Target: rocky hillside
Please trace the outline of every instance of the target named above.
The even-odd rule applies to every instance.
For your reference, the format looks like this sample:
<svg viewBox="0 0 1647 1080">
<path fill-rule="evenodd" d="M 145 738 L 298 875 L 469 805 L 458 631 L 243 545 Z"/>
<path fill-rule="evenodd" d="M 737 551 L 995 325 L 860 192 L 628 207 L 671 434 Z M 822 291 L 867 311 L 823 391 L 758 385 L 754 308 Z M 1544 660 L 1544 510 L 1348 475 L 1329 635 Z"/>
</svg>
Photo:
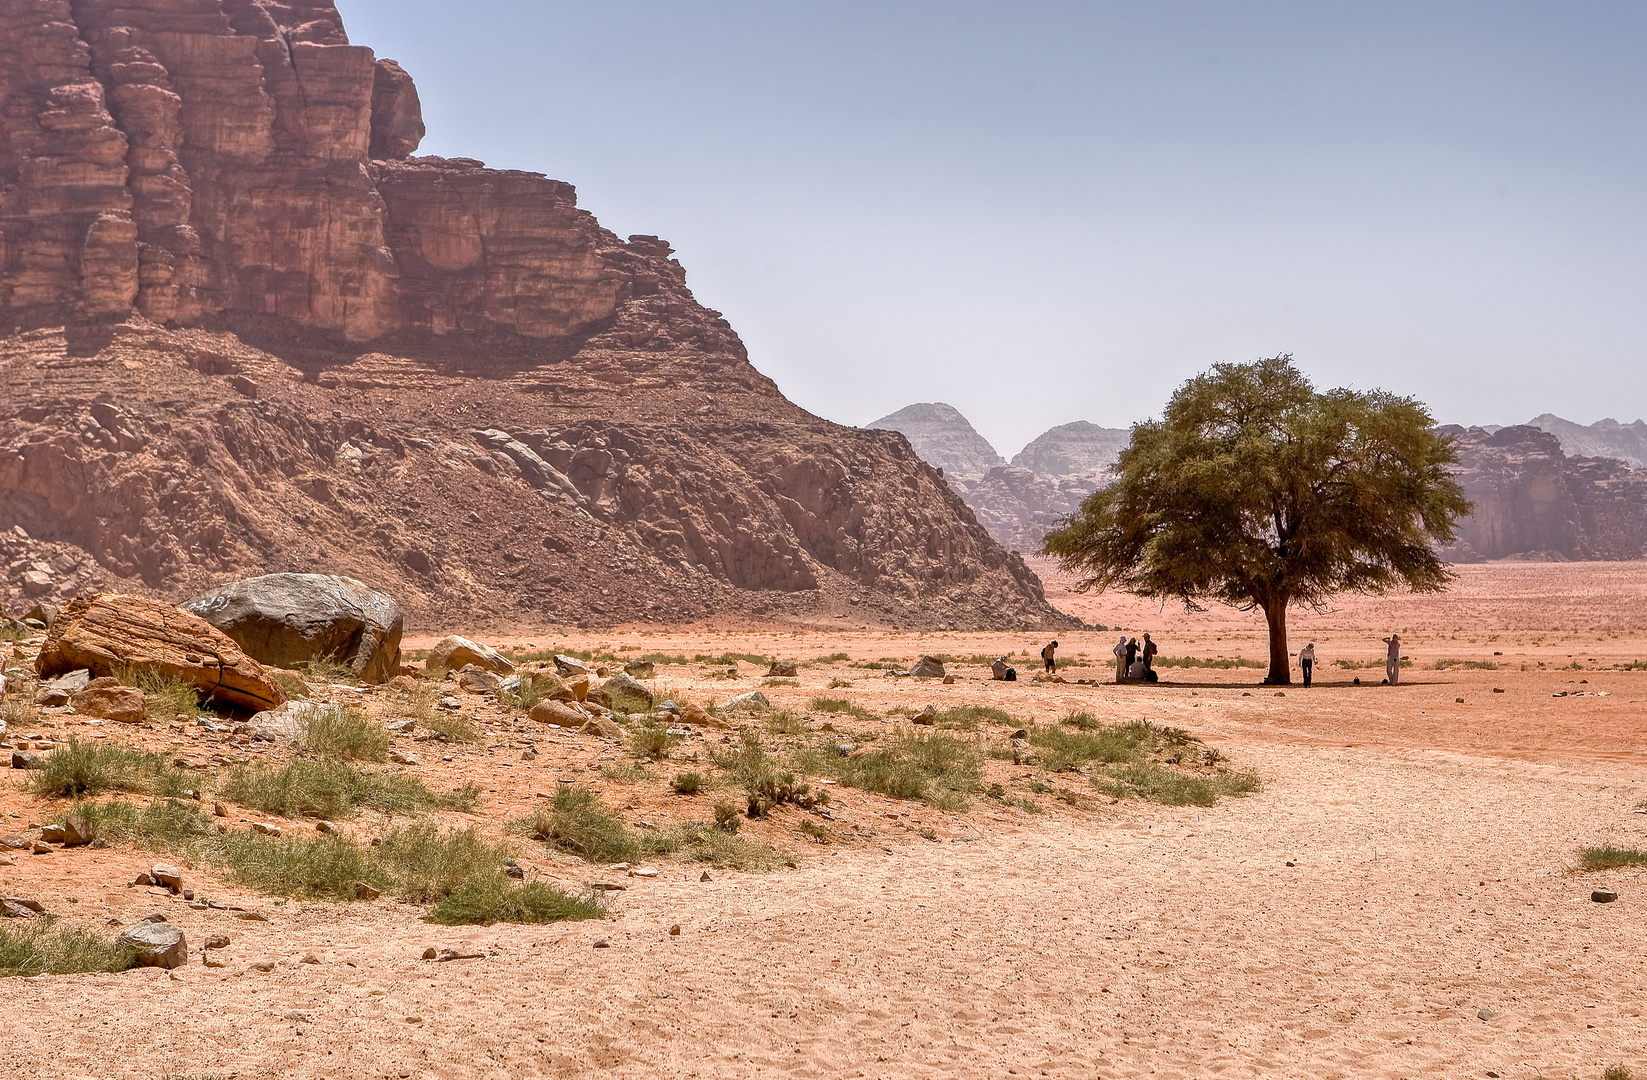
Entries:
<svg viewBox="0 0 1647 1080">
<path fill-rule="evenodd" d="M 1581 425 L 1547 413 L 1528 421 L 1528 425 L 1556 435 L 1565 453 L 1571 456 L 1610 458 L 1617 459 L 1634 468 L 1647 467 L 1647 421 L 1639 420 L 1625 425 L 1611 419 L 1605 419 L 1590 425 Z"/>
<path fill-rule="evenodd" d="M 1450 426 L 1439 429 L 1455 438 L 1460 458 L 1460 480 L 1473 504 L 1473 513 L 1460 524 L 1458 544 L 1443 553 L 1453 561 L 1468 562 L 1507 557 L 1605 560 L 1647 558 L 1647 470 L 1632 469 L 1614 458 L 1568 457 L 1556 435 L 1526 424 L 1496 430 Z"/>
<path fill-rule="evenodd" d="M 1077 479 L 1091 482 L 1093 490 L 1108 482 L 1116 459 L 1131 442 L 1131 430 L 1104 428 L 1085 421 L 1078 421 L 1051 428 L 1026 445 L 1012 460 L 1013 466 L 1027 469 L 1040 476 L 1055 479 Z"/>
<path fill-rule="evenodd" d="M 578 207 L 572 186 L 536 174 L 488 169 L 474 160 L 412 157 L 424 130 L 416 90 L 404 70 L 349 42 L 330 0 L 0 0 L 0 386 L 0 602 L 12 606 L 105 586 L 177 597 L 229 577 L 278 570 L 341 572 L 391 589 L 423 625 L 663 620 L 731 612 L 855 616 L 893 625 L 997 626 L 1063 622 L 1024 563 L 994 542 L 939 476 L 895 433 L 838 428 L 793 406 L 752 365 L 727 322 L 695 301 L 669 245 L 653 236 L 616 237 Z"/>
<path fill-rule="evenodd" d="M 866 425 L 866 429 L 895 431 L 904 435 L 921 459 L 943 470 L 946 477 L 976 478 L 1005 463 L 1001 456 L 958 410 L 947 403 L 915 403 Z"/>
</svg>

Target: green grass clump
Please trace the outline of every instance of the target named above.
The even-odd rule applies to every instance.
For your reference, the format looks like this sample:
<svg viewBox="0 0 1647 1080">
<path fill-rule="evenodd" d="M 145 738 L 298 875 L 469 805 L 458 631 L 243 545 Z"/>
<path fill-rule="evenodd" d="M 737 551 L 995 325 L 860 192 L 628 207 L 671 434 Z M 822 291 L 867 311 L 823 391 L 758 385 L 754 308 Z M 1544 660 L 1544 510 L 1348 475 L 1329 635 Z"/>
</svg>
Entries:
<svg viewBox="0 0 1647 1080">
<path fill-rule="evenodd" d="M 1583 849 L 1580 855 L 1580 868 L 1587 871 L 1613 869 L 1632 866 L 1647 866 L 1647 852 L 1641 849 L 1616 847 L 1611 844 L 1605 844 L 1598 847 L 1590 847 Z"/>
<path fill-rule="evenodd" d="M 382 728 L 369 722 L 361 710 L 352 706 L 329 705 L 319 708 L 305 707 L 300 723 L 300 745 L 302 749 L 318 755 L 340 759 L 379 762 L 386 761 L 391 738 Z"/>
<path fill-rule="evenodd" d="M 24 921 L 15 926 L 0 925 L 0 977 L 123 971 L 133 965 L 133 952 L 110 939 L 84 929 L 54 929 L 55 918 L 45 917 Z"/>
<path fill-rule="evenodd" d="M 940 732 L 906 733 L 890 738 L 865 755 L 847 759 L 817 755 L 811 759 L 821 771 L 830 771 L 843 784 L 893 797 L 920 800 L 940 809 L 963 810 L 968 806 L 967 796 L 977 790 L 982 773 L 983 751 L 974 743 Z"/>
<path fill-rule="evenodd" d="M 1220 796 L 1246 795 L 1258 790 L 1260 783 L 1255 773 L 1223 771 L 1203 775 L 1185 773 L 1154 762 L 1141 762 L 1111 767 L 1092 781 L 1099 790 L 1116 798 L 1136 798 L 1167 805 L 1213 806 Z"/>
<path fill-rule="evenodd" d="M 522 714 L 528 713 L 532 707 L 565 688 L 561 678 L 551 673 L 527 671 L 522 670 L 519 674 L 519 686 L 511 691 L 501 691 L 497 696 L 500 703 Z"/>
<path fill-rule="evenodd" d="M 170 722 L 179 714 L 192 717 L 200 714 L 201 693 L 193 683 L 175 676 L 166 676 L 152 666 L 121 673 L 121 682 L 135 687 L 144 693 L 146 719 L 157 722 Z"/>
<path fill-rule="evenodd" d="M 481 731 L 468 716 L 446 710 L 439 710 L 422 722 L 422 726 L 444 742 L 474 743 L 481 740 Z"/>
<path fill-rule="evenodd" d="M 728 651 L 717 655 L 699 654 L 693 657 L 694 663 L 723 666 L 734 666 L 739 663 L 770 667 L 770 658 L 760 654 L 733 652 Z"/>
<path fill-rule="evenodd" d="M 299 667 L 303 675 L 309 682 L 315 682 L 346 685 L 359 685 L 359 678 L 351 668 L 330 657 L 309 660 Z"/>
<path fill-rule="evenodd" d="M 449 895 L 467 881 L 489 873 L 498 873 L 509 853 L 506 848 L 486 842 L 474 827 L 443 832 L 432 821 L 419 821 L 387 832 L 373 851 L 395 882 L 397 896 L 415 902 L 428 902 Z"/>
<path fill-rule="evenodd" d="M 161 754 L 137 750 L 118 743 L 106 742 L 82 744 L 71 736 L 67 747 L 57 750 L 45 759 L 44 768 L 29 773 L 28 788 L 39 796 L 78 798 L 85 795 L 114 791 L 161 796 L 180 796 L 188 785 L 189 775 L 169 764 Z"/>
<path fill-rule="evenodd" d="M 862 722 L 875 722 L 881 719 L 879 715 L 868 709 L 843 698 L 819 697 L 811 698 L 809 708 L 819 712 L 850 716 Z"/>
<path fill-rule="evenodd" d="M 218 838 L 209 860 L 224 865 L 235 882 L 265 893 L 292 898 L 346 901 L 356 899 L 355 883 L 362 882 L 383 891 L 393 884 L 384 867 L 372 855 L 372 850 L 337 835 L 273 837 L 247 831 L 233 831 Z"/>
<path fill-rule="evenodd" d="M 492 925 L 496 923 L 535 924 L 603 918 L 607 911 L 598 894 L 574 895 L 553 885 L 536 882 L 514 887 L 502 874 L 473 877 L 439 901 L 425 917 L 425 921 L 442 925 Z"/>
<path fill-rule="evenodd" d="M 827 685 L 827 689 L 833 689 L 848 688 L 854 685 L 853 681 L 833 676 Z"/>
<path fill-rule="evenodd" d="M 849 653 L 843 652 L 837 652 L 829 654 L 818 656 L 806 662 L 810 664 L 816 664 L 833 663 L 850 661 L 851 657 Z"/>
<path fill-rule="evenodd" d="M 693 821 L 676 827 L 666 833 L 665 842 L 689 861 L 721 868 L 748 871 L 764 871 L 795 863 L 792 857 L 771 845 L 738 837 L 732 830 Z"/>
<path fill-rule="evenodd" d="M 534 814 L 513 823 L 516 830 L 559 849 L 593 862 L 622 862 L 636 855 L 640 846 L 620 819 L 605 807 L 593 790 L 577 785 L 560 785 L 548 806 L 538 808 Z"/>
<path fill-rule="evenodd" d="M 292 700 L 307 699 L 309 692 L 308 683 L 297 672 L 286 669 L 266 669 L 266 673 L 270 678 L 281 690 L 287 699 Z"/>
<path fill-rule="evenodd" d="M 671 734 L 664 726 L 648 725 L 633 729 L 629 735 L 630 751 L 639 759 L 663 760 L 667 757 L 670 749 L 680 741 L 680 737 Z"/>
<path fill-rule="evenodd" d="M 737 746 L 724 750 L 711 750 L 711 759 L 716 766 L 726 771 L 733 783 L 750 793 L 756 792 L 775 778 L 779 770 L 777 760 L 764 748 L 758 735 L 752 731 L 744 731 Z"/>
<path fill-rule="evenodd" d="M 226 777 L 221 790 L 227 798 L 251 809 L 290 818 L 310 812 L 328 819 L 347 817 L 361 807 L 389 814 L 412 814 L 440 808 L 472 813 L 481 791 L 473 782 L 440 797 L 415 777 L 391 772 L 366 772 L 341 761 L 298 758 L 277 769 L 257 763 L 240 767 Z"/>
<path fill-rule="evenodd" d="M 1622 1063 L 1618 1063 L 1605 1068 L 1602 1080 L 1632 1080 L 1632 1071 Z"/>
<path fill-rule="evenodd" d="M 1137 721 L 1105 726 L 1089 713 L 1078 712 L 1067 715 L 1059 725 L 1037 725 L 1028 729 L 1028 742 L 1038 749 L 1043 767 L 1053 772 L 1089 765 L 1097 766 L 1090 780 L 1098 789 L 1116 798 L 1135 798 L 1171 805 L 1213 805 L 1220 796 L 1248 794 L 1259 789 L 1258 777 L 1249 772 L 1235 772 L 1221 766 L 1212 769 L 1220 755 L 1201 746 L 1199 740 L 1183 729 Z"/>
<path fill-rule="evenodd" d="M 703 777 L 698 772 L 687 772 L 674 775 L 670 784 L 672 792 L 683 795 L 690 795 L 698 793 L 703 788 Z"/>
<path fill-rule="evenodd" d="M 764 726 L 767 733 L 777 735 L 800 735 L 805 733 L 807 729 L 801 718 L 787 709 L 779 709 L 772 712 L 766 717 Z"/>
<path fill-rule="evenodd" d="M 1028 730 L 1028 742 L 1040 750 L 1043 764 L 1050 771 L 1056 772 L 1072 766 L 1089 762 L 1110 763 L 1130 763 L 1143 760 L 1147 748 L 1132 725 L 1083 730 L 1070 730 L 1060 726 L 1037 726 Z"/>
<path fill-rule="evenodd" d="M 1015 718 L 1002 709 L 977 705 L 959 705 L 938 711 L 936 715 L 936 726 L 945 729 L 972 731 L 976 729 L 980 721 L 988 721 L 1006 724 L 1017 724 Z"/>
<path fill-rule="evenodd" d="M 213 834 L 211 818 L 194 802 L 165 799 L 141 805 L 117 800 L 101 802 L 76 802 L 71 812 L 82 816 L 92 824 L 99 838 L 166 853 L 190 853 Z"/>
<path fill-rule="evenodd" d="M 1228 658 L 1204 659 L 1191 656 L 1179 657 L 1158 656 L 1154 657 L 1153 666 L 1160 668 L 1201 668 L 1225 670 L 1243 668 L 1260 669 L 1268 667 L 1267 662 L 1240 658 Z"/>
</svg>

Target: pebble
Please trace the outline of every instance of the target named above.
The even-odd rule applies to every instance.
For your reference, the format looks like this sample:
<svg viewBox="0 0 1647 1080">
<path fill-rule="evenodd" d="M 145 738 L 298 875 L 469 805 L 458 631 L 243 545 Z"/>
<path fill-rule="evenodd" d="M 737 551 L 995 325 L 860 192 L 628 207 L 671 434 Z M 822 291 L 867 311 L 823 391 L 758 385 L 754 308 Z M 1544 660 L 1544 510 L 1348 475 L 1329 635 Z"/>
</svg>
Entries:
<svg viewBox="0 0 1647 1080">
<path fill-rule="evenodd" d="M 205 939 L 203 948 L 208 950 L 225 948 L 232 942 L 228 934 L 213 934 Z"/>
<path fill-rule="evenodd" d="M 593 948 L 601 949 L 610 948 L 610 943 L 605 939 L 601 939 L 593 942 Z"/>
<path fill-rule="evenodd" d="M 251 963 L 249 966 L 252 970 L 263 972 L 270 972 L 276 967 L 275 962 L 266 960 Z"/>
<path fill-rule="evenodd" d="M 1617 900 L 1617 893 L 1611 890 L 1597 889 L 1592 891 L 1590 899 L 1594 902 L 1599 903 L 1610 903 Z"/>
<path fill-rule="evenodd" d="M 679 936 L 681 931 L 680 924 L 673 924 L 669 931 L 670 936 Z"/>
<path fill-rule="evenodd" d="M 251 828 L 257 833 L 273 837 L 278 837 L 282 835 L 282 829 L 277 825 L 260 822 L 253 822 Z"/>
<path fill-rule="evenodd" d="M 317 965 L 322 962 L 312 952 L 304 955 L 299 962 L 305 964 Z"/>
</svg>

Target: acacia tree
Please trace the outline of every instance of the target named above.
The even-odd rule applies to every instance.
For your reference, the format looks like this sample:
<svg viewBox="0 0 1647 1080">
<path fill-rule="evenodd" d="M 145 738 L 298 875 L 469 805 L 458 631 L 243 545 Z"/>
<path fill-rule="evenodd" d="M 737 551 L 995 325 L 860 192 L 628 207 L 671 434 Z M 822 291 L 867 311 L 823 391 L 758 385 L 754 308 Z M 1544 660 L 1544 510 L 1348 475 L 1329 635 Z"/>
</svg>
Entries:
<svg viewBox="0 0 1647 1080">
<path fill-rule="evenodd" d="M 1136 425 L 1113 482 L 1090 496 L 1046 538 L 1042 551 L 1081 576 L 1080 589 L 1116 588 L 1148 597 L 1181 599 L 1189 608 L 1206 599 L 1264 611 L 1269 628 L 1269 684 L 1291 683 L 1285 616 L 1290 604 L 1318 607 L 1336 592 L 1382 593 L 1398 587 L 1427 592 L 1443 590 L 1454 577 L 1434 549 L 1453 540 L 1456 519 L 1470 507 L 1448 467 L 1457 461 L 1451 440 L 1438 435 L 1423 404 L 1381 391 L 1315 390 L 1286 354 L 1248 364 L 1221 364 L 1184 384 L 1172 397 L 1161 420 Z"/>
</svg>

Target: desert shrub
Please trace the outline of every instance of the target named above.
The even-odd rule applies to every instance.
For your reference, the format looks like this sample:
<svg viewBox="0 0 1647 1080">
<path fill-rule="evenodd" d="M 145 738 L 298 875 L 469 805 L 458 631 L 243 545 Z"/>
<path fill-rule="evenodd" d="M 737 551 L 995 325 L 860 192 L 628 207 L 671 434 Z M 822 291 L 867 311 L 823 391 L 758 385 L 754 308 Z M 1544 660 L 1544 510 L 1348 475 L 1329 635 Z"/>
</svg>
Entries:
<svg viewBox="0 0 1647 1080">
<path fill-rule="evenodd" d="M 713 809 L 716 827 L 728 833 L 736 833 L 741 826 L 742 821 L 737 807 L 730 802 L 720 801 L 715 804 Z"/>
<path fill-rule="evenodd" d="M 992 707 L 968 704 L 955 706 L 938 711 L 935 718 L 937 727 L 955 730 L 974 731 L 981 720 L 1007 724 L 1017 724 L 1015 718 L 1002 709 Z"/>
<path fill-rule="evenodd" d="M 601 766 L 601 777 L 606 780 L 624 784 L 634 784 L 643 782 L 651 778 L 653 774 L 640 763 L 632 761 L 626 761 Z"/>
<path fill-rule="evenodd" d="M 550 884 L 535 882 L 516 887 L 501 875 L 479 875 L 465 882 L 438 902 L 425 917 L 426 922 L 444 925 L 492 925 L 499 922 L 534 924 L 603 918 L 607 911 L 598 893 L 575 895 Z"/>
<path fill-rule="evenodd" d="M 833 676 L 827 685 L 828 689 L 850 688 L 854 685 L 853 681 Z"/>
<path fill-rule="evenodd" d="M 473 827 L 442 832 L 434 822 L 420 821 L 387 832 L 373 851 L 393 879 L 398 897 L 413 902 L 428 902 L 449 895 L 468 880 L 490 874 L 499 874 L 508 853 L 506 848 L 486 842 Z"/>
<path fill-rule="evenodd" d="M 201 694 L 195 684 L 175 676 L 166 676 L 155 667 L 143 667 L 117 673 L 121 682 L 139 689 L 145 697 L 145 715 L 150 721 L 165 722 L 173 720 L 177 715 L 194 716 L 200 714 Z"/>
<path fill-rule="evenodd" d="M 760 654 L 733 652 L 728 651 L 717 655 L 697 654 L 693 659 L 695 663 L 711 665 L 728 666 L 734 666 L 741 662 L 755 666 L 770 667 L 770 658 Z"/>
<path fill-rule="evenodd" d="M 804 734 L 807 730 L 803 720 L 788 709 L 773 710 L 766 718 L 764 724 L 765 729 L 769 734 L 796 735 Z"/>
<path fill-rule="evenodd" d="M 1222 770 L 1208 774 L 1187 773 L 1153 761 L 1142 761 L 1109 767 L 1091 778 L 1098 790 L 1117 798 L 1137 798 L 1166 805 L 1184 805 L 1213 806 L 1220 796 L 1249 794 L 1259 789 L 1260 783 L 1255 773 Z"/>
<path fill-rule="evenodd" d="M 76 802 L 71 812 L 81 815 L 93 825 L 99 838 L 166 853 L 188 853 L 212 835 L 212 820 L 195 802 L 164 799 L 141 805 L 115 800 L 100 802 Z"/>
<path fill-rule="evenodd" d="M 266 673 L 288 699 L 293 700 L 307 699 L 309 692 L 309 688 L 307 683 L 297 672 L 286 669 L 267 669 Z"/>
<path fill-rule="evenodd" d="M 774 687 L 800 687 L 799 679 L 786 677 L 769 677 L 762 680 L 760 685 L 767 688 Z"/>
<path fill-rule="evenodd" d="M 818 656 L 806 662 L 810 664 L 824 664 L 850 661 L 851 657 L 849 653 L 843 652 L 836 652 L 830 654 Z"/>
<path fill-rule="evenodd" d="M 793 865 L 792 857 L 770 845 L 736 836 L 735 831 L 700 823 L 686 823 L 672 830 L 672 844 L 686 860 L 722 868 L 749 871 L 765 871 L 784 865 Z"/>
<path fill-rule="evenodd" d="M 1615 1063 L 1604 1070 L 1602 1080 L 1632 1080 L 1632 1071 L 1622 1063 Z"/>
<path fill-rule="evenodd" d="M 687 665 L 694 662 L 682 654 L 670 654 L 658 652 L 649 652 L 633 658 L 629 663 L 652 663 L 656 665 Z"/>
<path fill-rule="evenodd" d="M 1055 772 L 1071 766 L 1090 762 L 1119 763 L 1140 761 L 1147 750 L 1132 731 L 1118 727 L 1070 730 L 1059 726 L 1036 726 L 1028 729 L 1028 741 L 1041 751 L 1041 759 L 1046 768 Z"/>
<path fill-rule="evenodd" d="M 672 735 L 665 727 L 654 725 L 645 725 L 632 730 L 629 735 L 630 750 L 635 756 L 642 759 L 661 760 L 667 757 L 670 749 L 679 741 L 679 736 Z"/>
<path fill-rule="evenodd" d="M 1598 847 L 1587 847 L 1580 852 L 1580 868 L 1588 871 L 1612 869 L 1633 866 L 1647 866 L 1647 852 L 1641 849 L 1616 847 L 1611 844 L 1605 844 Z"/>
<path fill-rule="evenodd" d="M 671 790 L 677 794 L 689 795 L 698 793 L 703 786 L 703 778 L 698 772 L 686 772 L 675 775 L 670 782 Z"/>
<path fill-rule="evenodd" d="M 1204 659 L 1191 656 L 1177 657 L 1158 656 L 1154 657 L 1153 666 L 1160 668 L 1201 668 L 1221 670 L 1250 668 L 1259 669 L 1267 667 L 1267 662 L 1240 658 L 1228 658 Z"/>
<path fill-rule="evenodd" d="M 474 743 L 481 740 L 481 731 L 467 715 L 447 710 L 437 710 L 422 722 L 423 727 L 444 742 Z"/>
<path fill-rule="evenodd" d="M 863 722 L 874 722 L 882 719 L 879 715 L 866 708 L 843 698 L 820 697 L 811 698 L 808 707 L 815 711 L 841 715 L 847 715 Z"/>
<path fill-rule="evenodd" d="M 592 862 L 612 862 L 625 860 L 637 853 L 639 845 L 620 819 L 603 805 L 593 790 L 577 785 L 560 785 L 547 806 L 538 808 L 534 814 L 513 823 L 515 829 L 533 838 Z"/>
<path fill-rule="evenodd" d="M 347 685 L 356 685 L 360 682 L 353 670 L 332 657 L 324 657 L 304 662 L 299 668 L 308 682 L 314 682 Z"/>
<path fill-rule="evenodd" d="M 0 925 L 0 977 L 123 971 L 133 965 L 133 953 L 111 939 L 85 929 L 55 929 L 55 918 L 45 917 L 22 921 L 16 926 Z"/>
<path fill-rule="evenodd" d="M 390 742 L 388 733 L 368 720 L 360 709 L 351 706 L 330 705 L 320 708 L 305 708 L 300 723 L 300 744 L 302 749 L 322 756 L 350 760 L 378 762 L 386 760 Z"/>
<path fill-rule="evenodd" d="M 438 796 L 414 776 L 387 772 L 366 772 L 340 761 L 297 758 L 277 769 L 257 763 L 240 767 L 226 777 L 222 789 L 224 796 L 251 809 L 293 818 L 310 811 L 324 818 L 342 818 L 363 807 L 391 815 L 416 813 L 434 809 L 472 811 L 479 798 L 480 788 L 471 782 L 445 796 Z"/>
<path fill-rule="evenodd" d="M 337 835 L 273 837 L 247 831 L 233 831 L 217 839 L 209 859 L 225 866 L 234 881 L 258 891 L 284 897 L 346 901 L 356 899 L 355 883 L 362 882 L 382 891 L 393 886 L 390 875 L 369 849 Z"/>
<path fill-rule="evenodd" d="M 35 794 L 47 797 L 72 797 L 116 791 L 161 796 L 179 796 L 187 787 L 188 775 L 169 764 L 162 755 L 134 749 L 122 744 L 107 742 L 83 744 L 71 737 L 68 746 L 57 750 L 47 757 L 43 768 L 29 773 L 28 786 Z"/>
<path fill-rule="evenodd" d="M 497 696 L 499 703 L 522 714 L 528 713 L 533 706 L 552 697 L 556 693 L 564 689 L 564 683 L 557 675 L 547 672 L 521 671 L 519 675 L 519 685 L 512 690 L 500 691 Z"/>
<path fill-rule="evenodd" d="M 710 755 L 714 764 L 727 772 L 732 782 L 748 792 L 754 792 L 775 776 L 778 770 L 778 762 L 763 746 L 758 735 L 751 731 L 744 731 L 737 746 L 724 750 L 711 750 Z"/>
<path fill-rule="evenodd" d="M 832 760 L 833 770 L 841 783 L 896 798 L 921 800 L 940 809 L 964 810 L 967 804 L 966 795 L 977 789 L 982 773 L 983 753 L 976 744 L 939 732 L 901 734 L 885 741 L 870 752 L 854 758 Z"/>
</svg>

